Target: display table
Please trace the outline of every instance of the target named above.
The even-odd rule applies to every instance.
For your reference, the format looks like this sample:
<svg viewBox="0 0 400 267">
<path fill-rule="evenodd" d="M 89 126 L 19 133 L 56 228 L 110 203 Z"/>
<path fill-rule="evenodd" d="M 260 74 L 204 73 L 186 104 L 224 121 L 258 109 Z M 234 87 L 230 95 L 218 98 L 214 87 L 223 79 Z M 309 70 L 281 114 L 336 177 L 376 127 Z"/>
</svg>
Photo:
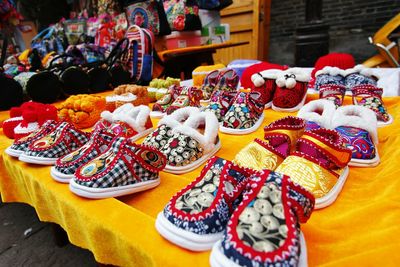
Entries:
<svg viewBox="0 0 400 267">
<path fill-rule="evenodd" d="M 92 251 L 96 260 L 101 263 L 123 266 L 207 266 L 209 261 L 209 252 L 195 253 L 173 245 L 160 236 L 154 226 L 156 216 L 175 193 L 191 181 L 199 174 L 201 167 L 189 173 L 181 175 L 174 175 L 164 172 L 160 173 L 161 183 L 157 188 L 116 199 L 90 200 L 79 197 L 70 192 L 67 185 L 58 183 L 50 177 L 50 167 L 26 164 L 5 154 L 3 150 L 13 142 L 0 134 L 0 149 L 1 153 L 0 168 L 0 191 L 3 202 L 24 202 L 34 207 L 41 221 L 58 223 L 67 233 L 70 241 L 74 244 Z M 400 261 L 400 172 L 399 164 L 400 152 L 400 97 L 384 98 L 384 102 L 395 119 L 392 125 L 379 129 L 379 144 L 378 149 L 381 159 L 381 164 L 374 168 L 350 168 L 350 174 L 336 202 L 324 209 L 314 211 L 310 219 L 302 228 L 307 244 L 309 266 L 397 266 Z M 231 160 L 239 150 L 256 137 L 263 138 L 263 127 L 254 133 L 243 136 L 236 136 L 221 134 L 222 148 L 216 155 Z M 276 112 L 270 109 L 265 112 L 264 126 L 273 121 L 290 114 Z M 346 97 L 345 103 L 349 104 L 350 98 Z M 308 100 L 315 98 L 309 95 Z"/>
</svg>

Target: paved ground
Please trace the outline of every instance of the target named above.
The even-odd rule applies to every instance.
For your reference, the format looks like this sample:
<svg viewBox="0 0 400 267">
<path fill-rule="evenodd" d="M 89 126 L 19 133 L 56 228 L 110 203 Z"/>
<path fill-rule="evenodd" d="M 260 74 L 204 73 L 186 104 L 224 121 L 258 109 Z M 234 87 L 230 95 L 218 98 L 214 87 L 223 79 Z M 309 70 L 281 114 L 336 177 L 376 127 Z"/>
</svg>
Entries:
<svg viewBox="0 0 400 267">
<path fill-rule="evenodd" d="M 11 267 L 26 266 L 33 267 L 38 266 L 42 267 L 51 266 L 61 266 L 65 267 L 70 266 L 78 267 L 85 266 L 97 266 L 92 253 L 90 251 L 82 249 L 71 244 L 61 247 L 56 247 L 53 237 L 51 224 L 40 222 L 37 217 L 35 210 L 28 205 L 17 203 L 0 203 L 0 267 Z"/>
</svg>

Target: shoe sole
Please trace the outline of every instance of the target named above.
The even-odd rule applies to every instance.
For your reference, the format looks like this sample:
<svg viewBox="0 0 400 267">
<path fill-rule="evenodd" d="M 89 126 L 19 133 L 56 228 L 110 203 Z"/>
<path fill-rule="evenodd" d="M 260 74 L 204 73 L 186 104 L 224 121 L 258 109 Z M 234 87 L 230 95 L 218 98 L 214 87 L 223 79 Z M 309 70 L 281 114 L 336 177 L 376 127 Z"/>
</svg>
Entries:
<svg viewBox="0 0 400 267">
<path fill-rule="evenodd" d="M 349 166 L 362 167 L 373 167 L 377 166 L 380 162 L 380 158 L 378 153 L 378 149 L 376 147 L 375 153 L 375 157 L 372 159 L 366 160 L 358 159 L 354 159 L 352 158 L 350 162 L 348 164 Z"/>
<path fill-rule="evenodd" d="M 387 114 L 389 115 L 389 120 L 387 122 L 379 121 L 378 120 L 377 125 L 378 129 L 380 127 L 384 127 L 389 125 L 393 123 L 394 120 L 392 115 L 391 114 Z"/>
<path fill-rule="evenodd" d="M 221 142 L 219 141 L 212 150 L 208 153 L 204 155 L 199 159 L 194 162 L 189 164 L 185 166 L 175 167 L 177 166 L 166 165 L 163 171 L 175 174 L 181 174 L 189 172 L 197 168 L 205 162 L 215 154 L 221 147 Z"/>
<path fill-rule="evenodd" d="M 318 198 L 315 201 L 315 209 L 321 209 L 326 207 L 332 204 L 340 193 L 348 176 L 349 172 L 349 168 L 350 167 L 346 166 L 343 171 L 336 184 L 335 185 L 324 197 Z"/>
<path fill-rule="evenodd" d="M 186 249 L 193 251 L 206 251 L 211 249 L 216 242 L 222 238 L 223 232 L 215 234 L 200 235 L 190 232 L 189 232 L 177 227 L 165 218 L 162 212 L 160 212 L 157 217 L 155 224 L 157 230 L 164 238 L 177 245 Z"/>
<path fill-rule="evenodd" d="M 62 183 L 69 183 L 71 179 L 75 177 L 75 175 L 73 174 L 66 174 L 62 173 L 55 168 L 55 166 L 52 166 L 50 170 L 51 177 L 56 181 Z"/>
<path fill-rule="evenodd" d="M 117 197 L 134 193 L 150 189 L 155 187 L 160 184 L 160 178 L 158 177 L 157 179 L 138 183 L 138 184 L 129 185 L 121 186 L 113 188 L 92 188 L 83 186 L 78 184 L 71 178 L 69 185 L 70 191 L 79 196 L 87 198 L 96 199 L 100 199 L 113 197 Z"/>
<path fill-rule="evenodd" d="M 228 266 L 233 267 L 239 267 L 241 266 L 237 264 L 224 255 L 221 244 L 221 240 L 220 240 L 216 243 L 215 243 L 212 249 L 210 256 L 210 263 L 211 267 L 224 267 Z M 299 258 L 298 267 L 307 267 L 308 265 L 307 254 L 307 248 L 304 236 L 301 231 L 300 234 L 300 246 L 301 252 Z"/>
<path fill-rule="evenodd" d="M 5 153 L 9 155 L 10 156 L 18 158 L 23 152 L 24 151 L 12 149 L 13 148 L 9 147 L 5 150 Z"/>
<path fill-rule="evenodd" d="M 306 92 L 303 98 L 300 103 L 296 106 L 292 108 L 282 108 L 275 106 L 272 102 L 272 109 L 279 112 L 295 112 L 299 110 L 300 110 L 300 109 L 304 104 L 306 100 L 307 94 L 307 92 Z"/>
<path fill-rule="evenodd" d="M 264 114 L 262 114 L 256 123 L 251 127 L 247 129 L 234 129 L 226 127 L 225 127 L 221 125 L 219 127 L 220 132 L 228 134 L 237 135 L 243 135 L 251 133 L 255 131 L 260 127 L 263 122 L 264 118 Z"/>
<path fill-rule="evenodd" d="M 39 157 L 29 156 L 23 153 L 19 156 L 19 160 L 23 162 L 35 164 L 44 165 L 54 165 L 58 158 L 49 158 Z"/>
<path fill-rule="evenodd" d="M 162 112 L 156 111 L 151 111 L 150 113 L 150 117 L 153 118 L 161 118 L 165 116 L 167 114 Z"/>
</svg>

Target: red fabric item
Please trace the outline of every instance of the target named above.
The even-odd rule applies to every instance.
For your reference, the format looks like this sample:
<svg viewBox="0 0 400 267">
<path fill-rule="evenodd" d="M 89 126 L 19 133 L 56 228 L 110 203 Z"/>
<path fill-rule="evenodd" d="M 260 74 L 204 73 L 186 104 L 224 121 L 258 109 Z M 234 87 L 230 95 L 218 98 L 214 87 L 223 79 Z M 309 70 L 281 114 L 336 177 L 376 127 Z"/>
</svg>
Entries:
<svg viewBox="0 0 400 267">
<path fill-rule="evenodd" d="M 22 122 L 22 116 L 21 118 L 17 120 L 15 119 L 10 119 L 6 120 L 2 123 L 3 131 L 3 132 L 8 138 L 13 139 L 15 138 L 14 131 L 15 127 Z"/>
<path fill-rule="evenodd" d="M 315 74 L 318 70 L 322 69 L 326 66 L 337 67 L 344 70 L 349 68 L 353 68 L 355 66 L 355 62 L 354 58 L 351 54 L 343 53 L 331 53 L 324 56 L 321 56 L 316 62 L 314 68 L 311 73 L 311 79 L 309 83 L 309 88 L 314 88 L 315 78 Z"/>
<path fill-rule="evenodd" d="M 263 85 L 259 87 L 253 87 L 251 91 L 254 92 L 259 92 L 261 95 L 262 103 L 263 101 L 264 105 L 272 101 L 276 89 L 276 85 L 275 80 L 271 79 L 267 79 Z"/>
<path fill-rule="evenodd" d="M 22 116 L 22 111 L 21 107 L 12 107 L 10 110 L 9 115 L 10 113 L 10 118 Z"/>
<path fill-rule="evenodd" d="M 307 91 L 307 83 L 296 81 L 296 84 L 294 88 L 290 88 L 276 86 L 276 90 L 273 99 L 273 105 L 280 108 L 292 108 L 297 106 L 302 100 Z"/>
<path fill-rule="evenodd" d="M 246 68 L 243 72 L 241 79 L 240 78 L 241 86 L 244 88 L 253 88 L 254 86 L 251 80 L 251 76 L 256 73 L 259 72 L 270 69 L 274 69 L 285 70 L 289 67 L 267 62 L 262 62 L 250 66 Z"/>
</svg>

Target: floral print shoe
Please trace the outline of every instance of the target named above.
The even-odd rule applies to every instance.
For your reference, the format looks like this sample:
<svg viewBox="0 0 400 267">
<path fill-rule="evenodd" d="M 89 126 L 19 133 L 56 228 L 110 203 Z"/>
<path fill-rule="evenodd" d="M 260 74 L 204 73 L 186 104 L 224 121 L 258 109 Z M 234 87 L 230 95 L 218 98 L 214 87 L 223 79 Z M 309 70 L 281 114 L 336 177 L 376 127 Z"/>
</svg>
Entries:
<svg viewBox="0 0 400 267">
<path fill-rule="evenodd" d="M 220 71 L 217 83 L 215 86 L 214 90 L 231 91 L 237 92 L 237 89 L 239 81 L 239 77 L 236 72 L 232 69 L 228 69 L 224 71 Z"/>
<path fill-rule="evenodd" d="M 326 84 L 320 86 L 319 91 L 319 98 L 322 99 L 326 99 L 332 101 L 337 109 L 340 106 L 342 106 L 346 90 L 346 87 L 342 85 Z"/>
<path fill-rule="evenodd" d="M 379 78 L 378 76 L 373 73 L 372 69 L 364 67 L 362 64 L 358 65 L 353 68 L 345 70 L 345 84 L 349 91 L 350 90 L 355 86 L 364 85 L 370 85 L 377 86 L 377 82 Z"/>
<path fill-rule="evenodd" d="M 299 68 L 292 68 L 284 71 L 279 74 L 276 80 L 277 87 L 273 98 L 272 107 L 273 110 L 281 112 L 294 112 L 300 109 L 304 104 L 306 99 L 307 93 L 307 88 L 310 77 L 305 71 Z"/>
<path fill-rule="evenodd" d="M 378 165 L 380 160 L 377 148 L 378 143 L 377 122 L 375 114 L 367 108 L 360 106 L 348 106 L 340 107 L 335 113 L 332 120 L 332 127 L 339 133 L 343 140 L 345 146 L 352 151 L 352 157 L 349 163 L 350 166 L 371 167 Z"/>
<path fill-rule="evenodd" d="M 314 89 L 318 91 L 320 90 L 320 86 L 328 84 L 346 86 L 345 80 L 346 72 L 340 68 L 327 66 L 322 69 L 316 72 L 315 75 L 315 82 Z"/>
<path fill-rule="evenodd" d="M 292 182 L 288 176 L 266 170 L 255 174 L 249 178 L 249 189 L 244 193 L 243 200 L 230 218 L 223 238 L 214 245 L 210 257 L 210 263 L 212 267 L 233 266 L 231 267 L 246 266 L 307 266 L 307 256 L 305 240 L 301 232 L 299 223 L 304 223 L 309 219 L 314 207 L 314 198 L 312 194 L 302 187 Z"/>
<path fill-rule="evenodd" d="M 331 101 L 326 99 L 321 99 L 315 100 L 309 102 L 300 109 L 297 115 L 300 118 L 306 120 L 306 130 L 312 130 L 320 128 L 325 128 L 330 129 L 331 127 L 332 118 L 336 110 L 335 104 Z"/>
<path fill-rule="evenodd" d="M 334 202 L 339 194 L 347 178 L 349 171 L 348 164 L 351 158 L 351 151 L 344 147 L 342 139 L 337 131 L 320 128 L 312 131 L 305 131 L 303 135 L 297 141 L 296 150 L 289 155 L 278 167 L 275 171 L 290 176 L 291 180 L 301 185 L 312 193 L 316 200 L 316 209 L 322 208 L 328 206 Z"/>
<path fill-rule="evenodd" d="M 48 121 L 44 123 L 41 127 L 27 136 L 24 137 L 14 141 L 12 145 L 8 147 L 5 151 L 7 154 L 13 157 L 18 157 L 27 150 L 29 144 L 46 135 L 57 127 L 60 123 L 53 120 L 48 120 Z"/>
<path fill-rule="evenodd" d="M 303 134 L 305 127 L 305 121 L 300 118 L 288 116 L 273 122 L 264 128 L 264 137 L 266 141 L 256 139 L 241 150 L 235 157 L 236 158 L 232 161 L 240 166 L 251 168 L 258 171 L 265 169 L 275 170 L 278 165 L 288 156 L 290 152 L 294 150 L 297 139 Z"/>
<path fill-rule="evenodd" d="M 198 167 L 206 161 L 218 151 L 221 147 L 221 143 L 218 134 L 218 121 L 214 114 L 209 112 L 202 112 L 190 116 L 182 125 L 172 128 L 173 135 L 165 144 L 160 150 L 167 158 L 167 164 L 165 168 L 165 171 L 177 174 L 184 173 L 191 171 Z"/>
<path fill-rule="evenodd" d="M 226 113 L 229 109 L 233 102 L 237 94 L 237 92 L 218 91 L 214 91 L 210 99 L 210 102 L 208 106 L 203 109 L 207 111 L 214 113 L 219 121 L 221 122 L 223 120 Z"/>
<path fill-rule="evenodd" d="M 259 128 L 263 121 L 264 117 L 263 111 L 265 103 L 262 100 L 261 94 L 258 92 L 238 92 L 232 104 L 229 109 L 225 115 L 223 121 L 221 126 L 220 124 L 220 131 L 224 133 L 233 134 L 247 134 L 255 131 Z"/>
<path fill-rule="evenodd" d="M 150 115 L 154 118 L 160 118 L 164 116 L 166 112 L 166 111 L 180 94 L 182 89 L 182 87 L 177 85 L 172 85 L 168 88 L 168 92 L 160 99 L 153 105 L 153 109 Z"/>
<path fill-rule="evenodd" d="M 363 106 L 368 108 L 372 110 L 376 115 L 378 122 L 378 127 L 386 126 L 393 123 L 393 117 L 388 113 L 384 104 L 382 98 L 383 89 L 376 87 L 372 85 L 360 85 L 352 87 L 353 100 L 353 104 Z"/>
<path fill-rule="evenodd" d="M 218 70 L 214 70 L 207 74 L 201 87 L 201 88 L 203 95 L 201 102 L 209 102 L 212 94 L 218 81 L 219 76 L 219 72 Z"/>
<path fill-rule="evenodd" d="M 73 151 L 60 158 L 56 160 L 55 166 L 51 166 L 50 173 L 53 179 L 59 182 L 64 183 L 68 183 L 73 178 L 77 168 L 91 160 L 108 149 L 109 146 L 115 135 L 111 133 L 106 129 L 103 129 L 98 131 L 94 131 L 91 136 L 89 141 L 84 145 L 76 150 Z"/>
<path fill-rule="evenodd" d="M 191 115 L 201 112 L 197 107 L 184 107 L 186 108 L 179 109 L 174 112 L 170 115 L 165 116 L 159 121 L 158 126 L 153 132 L 146 137 L 142 143 L 144 145 L 151 146 L 157 149 L 162 148 L 174 134 L 171 129 L 180 125 L 188 119 Z"/>
<path fill-rule="evenodd" d="M 73 124 L 66 122 L 62 122 L 52 131 L 30 143 L 26 151 L 19 156 L 19 160 L 24 162 L 43 165 L 53 165 L 59 157 L 61 157 L 77 149 L 82 146 L 89 141 L 90 133 L 83 132 L 75 127 Z"/>
<path fill-rule="evenodd" d="M 246 184 L 247 178 L 249 174 L 246 170 L 235 165 L 231 162 L 217 157 L 212 157 L 203 168 L 199 176 L 191 183 L 179 192 L 173 196 L 162 212 L 159 213 L 156 220 L 156 229 L 163 237 L 175 244 L 184 248 L 195 251 L 202 251 L 211 249 L 214 243 L 220 239 L 232 213 L 239 201 L 239 197 Z"/>
<path fill-rule="evenodd" d="M 166 162 L 165 157 L 155 149 L 150 147 L 135 144 L 130 139 L 122 137 L 116 137 L 108 149 L 104 152 L 80 167 L 76 170 L 74 178 L 70 180 L 70 190 L 74 193 L 83 197 L 96 199 L 121 196 L 146 190 L 158 186 L 160 182 L 159 173 L 164 167 Z"/>
<path fill-rule="evenodd" d="M 200 107 L 200 101 L 202 98 L 202 91 L 199 89 L 195 87 L 186 87 L 185 85 L 182 89 L 180 94 L 170 106 L 166 109 L 166 113 L 169 115 L 176 110 L 185 107 L 189 106 L 196 107 Z"/>
</svg>

